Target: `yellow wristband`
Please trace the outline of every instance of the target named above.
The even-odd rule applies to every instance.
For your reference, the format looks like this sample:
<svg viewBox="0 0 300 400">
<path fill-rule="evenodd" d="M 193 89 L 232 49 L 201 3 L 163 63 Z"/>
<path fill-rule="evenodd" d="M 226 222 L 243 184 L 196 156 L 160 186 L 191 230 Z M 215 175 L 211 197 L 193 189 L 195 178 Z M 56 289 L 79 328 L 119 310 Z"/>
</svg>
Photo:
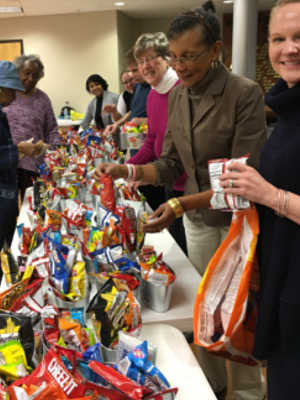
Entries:
<svg viewBox="0 0 300 400">
<path fill-rule="evenodd" d="M 172 198 L 167 201 L 167 202 L 172 209 L 177 219 L 183 215 L 184 211 L 184 210 L 180 202 L 177 198 Z"/>
</svg>

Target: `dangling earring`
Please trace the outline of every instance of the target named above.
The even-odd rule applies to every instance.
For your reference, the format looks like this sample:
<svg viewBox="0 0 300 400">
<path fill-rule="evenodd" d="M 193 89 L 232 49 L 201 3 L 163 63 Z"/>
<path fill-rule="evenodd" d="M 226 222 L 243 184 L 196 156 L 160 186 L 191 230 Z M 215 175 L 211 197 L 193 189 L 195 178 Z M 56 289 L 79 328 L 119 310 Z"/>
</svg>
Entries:
<svg viewBox="0 0 300 400">
<path fill-rule="evenodd" d="M 213 60 L 215 59 L 212 60 L 210 65 L 212 70 L 215 70 L 217 67 L 219 63 L 218 60 Z"/>
</svg>

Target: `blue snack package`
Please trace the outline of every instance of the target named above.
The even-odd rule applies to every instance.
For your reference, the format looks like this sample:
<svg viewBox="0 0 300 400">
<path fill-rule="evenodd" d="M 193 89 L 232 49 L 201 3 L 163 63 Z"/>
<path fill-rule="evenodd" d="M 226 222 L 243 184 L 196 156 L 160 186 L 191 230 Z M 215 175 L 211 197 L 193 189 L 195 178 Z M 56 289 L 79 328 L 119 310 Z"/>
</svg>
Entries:
<svg viewBox="0 0 300 400">
<path fill-rule="evenodd" d="M 154 366 L 152 362 L 148 360 L 148 348 L 147 341 L 145 341 L 140 345 L 139 345 L 117 364 L 116 367 L 121 373 L 140 384 L 141 384 L 151 389 L 155 393 L 169 388 L 170 386 L 167 380 L 158 368 Z"/>
<path fill-rule="evenodd" d="M 100 343 L 96 343 L 96 344 L 88 348 L 82 355 L 84 360 L 88 362 L 94 360 L 103 363 L 103 359 L 101 350 Z"/>
</svg>

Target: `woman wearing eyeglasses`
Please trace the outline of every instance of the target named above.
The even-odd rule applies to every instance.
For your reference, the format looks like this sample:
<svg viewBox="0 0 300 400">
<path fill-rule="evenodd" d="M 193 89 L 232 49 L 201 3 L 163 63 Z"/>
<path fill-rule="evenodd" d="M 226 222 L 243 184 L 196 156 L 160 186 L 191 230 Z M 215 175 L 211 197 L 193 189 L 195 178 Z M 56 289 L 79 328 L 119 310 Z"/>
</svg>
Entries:
<svg viewBox="0 0 300 400">
<path fill-rule="evenodd" d="M 169 47 L 168 39 L 164 33 L 160 32 L 143 34 L 137 39 L 133 50 L 140 74 L 146 83 L 150 85 L 151 89 L 148 95 L 146 104 L 148 123 L 148 130 L 146 139 L 143 145 L 135 155 L 129 159 L 128 164 L 145 164 L 160 158 L 163 142 L 167 126 L 168 116 L 168 98 L 170 93 L 179 83 L 178 77 L 174 69 L 170 66 Z M 163 186 L 155 186 L 149 185 L 141 187 L 141 190 L 145 195 L 150 206 L 155 209 L 168 198 L 182 195 L 184 191 L 184 184 L 186 177 L 183 175 L 178 178 L 176 182 L 167 189 Z M 186 251 L 185 235 L 182 223 L 182 219 L 177 219 L 170 227 L 170 231 L 173 236 L 182 249 Z"/>
<path fill-rule="evenodd" d="M 249 163 L 257 168 L 260 152 L 266 137 L 263 93 L 257 84 L 243 77 L 236 76 L 229 72 L 219 59 L 222 44 L 219 23 L 215 15 L 200 8 L 193 11 L 186 12 L 174 19 L 169 28 L 168 34 L 171 63 L 181 82 L 169 95 L 168 125 L 164 140 L 162 153 L 159 160 L 136 168 L 136 178 L 145 182 L 158 185 L 172 183 L 185 171 L 187 175 L 185 186 L 185 194 L 206 193 L 203 197 L 203 209 L 185 213 L 183 217 L 189 257 L 202 276 L 210 259 L 226 235 L 231 218 L 231 214 L 208 210 L 211 193 L 208 172 L 208 161 L 212 159 L 238 157 L 250 153 Z M 237 399 L 263 399 L 264 395 L 262 387 L 259 368 L 246 366 L 231 362 L 233 391 Z M 207 377 L 219 399 L 225 398 L 227 380 L 224 361 L 199 349 L 199 361 Z M 162 205 L 154 215 L 157 219 L 144 227 L 148 232 L 161 230 L 182 214 L 184 210 L 180 202 L 175 198 Z M 103 173 L 109 173 L 114 177 L 128 177 L 129 167 L 119 165 L 103 164 L 98 166 L 96 177 Z"/>
</svg>

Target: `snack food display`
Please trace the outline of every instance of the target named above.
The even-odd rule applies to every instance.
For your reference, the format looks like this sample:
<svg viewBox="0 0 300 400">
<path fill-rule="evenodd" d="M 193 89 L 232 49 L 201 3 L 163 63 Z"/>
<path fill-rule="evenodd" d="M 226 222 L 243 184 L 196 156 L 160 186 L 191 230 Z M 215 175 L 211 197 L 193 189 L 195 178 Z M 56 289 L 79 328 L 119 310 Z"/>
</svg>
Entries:
<svg viewBox="0 0 300 400">
<path fill-rule="evenodd" d="M 40 170 L 40 176 L 26 200 L 28 206 L 25 211 L 26 217 L 17 227 L 16 234 L 18 245 L 14 255 L 6 249 L 1 252 L 1 266 L 3 273 L 0 294 L 0 305 L 3 310 L 0 314 L 0 379 L 0 391 L 13 399 L 45 399 L 50 396 L 59 399 L 84 399 L 95 398 L 118 399 L 138 399 L 151 398 L 174 399 L 176 391 L 164 379 L 164 385 L 146 385 L 118 372 L 112 365 L 129 356 L 118 345 L 119 332 L 137 336 L 141 327 L 141 307 L 136 295 L 141 279 L 141 267 L 136 254 L 144 255 L 143 245 L 144 237 L 140 224 L 147 219 L 143 201 L 138 192 L 132 192 L 125 181 L 113 182 L 110 176 L 103 176 L 100 182 L 94 180 L 93 175 L 96 165 L 101 161 L 118 162 L 120 156 L 112 138 L 104 137 L 99 131 L 87 130 L 80 133 L 73 131 L 62 133 L 62 144 L 47 148 Z M 167 282 L 176 279 L 160 268 Z M 164 376 L 153 366 L 154 375 L 151 380 Z M 149 366 L 148 355 L 144 361 Z M 148 380 L 148 372 L 143 371 Z"/>
</svg>

